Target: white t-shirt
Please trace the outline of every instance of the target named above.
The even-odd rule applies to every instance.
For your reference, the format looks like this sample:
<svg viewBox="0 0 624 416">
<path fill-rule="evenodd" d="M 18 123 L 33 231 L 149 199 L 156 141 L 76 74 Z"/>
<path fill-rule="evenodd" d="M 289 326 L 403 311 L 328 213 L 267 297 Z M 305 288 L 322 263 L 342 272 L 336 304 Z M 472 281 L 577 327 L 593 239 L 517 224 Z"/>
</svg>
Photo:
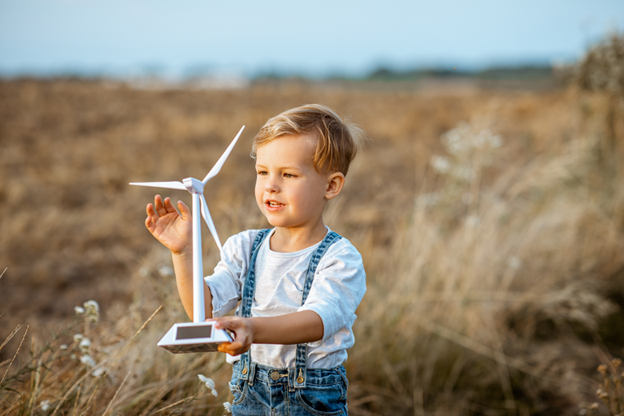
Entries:
<svg viewBox="0 0 624 416">
<path fill-rule="evenodd" d="M 274 230 L 263 240 L 255 264 L 256 286 L 251 311 L 251 317 L 271 317 L 311 309 L 321 317 L 325 329 L 322 340 L 308 344 L 307 368 L 333 368 L 343 363 L 347 358 L 347 350 L 355 344 L 352 327 L 356 318 L 355 311 L 366 291 L 365 276 L 361 255 L 349 241 L 343 237 L 329 247 L 318 264 L 313 283 L 305 303 L 301 306 L 305 276 L 312 254 L 320 243 L 297 252 L 285 253 L 271 251 L 269 242 Z M 225 315 L 236 307 L 242 296 L 242 289 L 246 277 L 253 244 L 259 230 L 247 230 L 231 237 L 225 243 L 220 261 L 215 268 L 214 274 L 204 278 L 212 294 L 213 317 L 219 317 Z M 295 367 L 296 345 L 262 344 L 253 344 L 251 348 L 251 360 L 260 364 L 276 368 Z M 239 356 L 233 357 L 227 355 L 228 362 L 239 361 Z M 236 311 L 236 316 L 241 314 L 240 305 Z"/>
</svg>

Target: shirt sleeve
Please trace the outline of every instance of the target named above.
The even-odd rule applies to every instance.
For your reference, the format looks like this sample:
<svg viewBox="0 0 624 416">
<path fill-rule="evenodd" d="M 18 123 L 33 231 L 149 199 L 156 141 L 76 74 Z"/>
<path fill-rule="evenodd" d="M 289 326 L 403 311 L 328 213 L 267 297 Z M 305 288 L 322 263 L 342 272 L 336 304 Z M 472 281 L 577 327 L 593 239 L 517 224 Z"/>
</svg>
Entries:
<svg viewBox="0 0 624 416">
<path fill-rule="evenodd" d="M 352 324 L 356 317 L 355 312 L 363 297 L 366 290 L 366 277 L 360 253 L 344 238 L 331 246 L 323 257 L 316 270 L 314 280 L 305 303 L 298 310 L 311 310 L 317 313 L 323 322 L 324 332 L 322 340 L 309 345 L 313 347 L 325 342 L 341 329 Z"/>
<path fill-rule="evenodd" d="M 223 316 L 235 308 L 241 298 L 241 292 L 246 274 L 250 256 L 251 246 L 258 232 L 257 230 L 249 230 L 230 237 L 223 246 L 221 254 L 221 259 L 215 268 L 213 274 L 204 278 L 204 279 L 210 290 L 212 297 L 212 317 L 218 317 Z"/>
</svg>

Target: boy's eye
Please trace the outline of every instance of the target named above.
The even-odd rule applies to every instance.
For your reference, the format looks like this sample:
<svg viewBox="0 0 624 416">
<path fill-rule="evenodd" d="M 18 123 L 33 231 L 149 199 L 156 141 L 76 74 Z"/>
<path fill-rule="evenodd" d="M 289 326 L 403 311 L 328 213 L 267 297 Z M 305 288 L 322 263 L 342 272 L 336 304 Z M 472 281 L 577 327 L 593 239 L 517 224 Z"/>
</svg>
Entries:
<svg viewBox="0 0 624 416">
<path fill-rule="evenodd" d="M 284 176 L 286 178 L 291 178 L 295 177 L 295 175 L 288 173 L 284 173 L 283 177 Z"/>
<path fill-rule="evenodd" d="M 269 174 L 265 171 L 258 171 L 258 175 L 259 175 L 263 176 Z"/>
</svg>

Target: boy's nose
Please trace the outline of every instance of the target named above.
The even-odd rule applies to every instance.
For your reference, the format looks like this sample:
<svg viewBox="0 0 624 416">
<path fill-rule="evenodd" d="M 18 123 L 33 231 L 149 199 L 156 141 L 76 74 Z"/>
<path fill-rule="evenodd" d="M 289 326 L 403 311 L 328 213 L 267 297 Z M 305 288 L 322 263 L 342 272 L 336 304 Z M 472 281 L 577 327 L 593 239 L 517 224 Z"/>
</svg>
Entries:
<svg viewBox="0 0 624 416">
<path fill-rule="evenodd" d="M 265 184 L 265 191 L 268 192 L 273 193 L 278 191 L 279 189 L 276 183 L 272 180 L 268 180 Z"/>
</svg>

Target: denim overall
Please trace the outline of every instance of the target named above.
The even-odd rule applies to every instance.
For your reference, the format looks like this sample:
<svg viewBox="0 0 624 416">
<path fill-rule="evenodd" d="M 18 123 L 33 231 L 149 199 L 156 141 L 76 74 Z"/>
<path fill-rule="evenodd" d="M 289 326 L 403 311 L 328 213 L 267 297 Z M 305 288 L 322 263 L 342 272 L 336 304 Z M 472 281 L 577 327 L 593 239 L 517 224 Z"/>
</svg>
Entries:
<svg viewBox="0 0 624 416">
<path fill-rule="evenodd" d="M 346 372 L 343 365 L 330 369 L 307 369 L 307 344 L 297 344 L 295 368 L 274 368 L 261 365 L 251 361 L 251 350 L 241 355 L 241 359 L 234 364 L 230 388 L 234 396 L 232 407 L 232 415 L 259 415 L 266 416 L 289 415 L 295 416 L 306 415 L 347 415 L 347 383 Z M 250 317 L 255 288 L 255 263 L 260 246 L 271 230 L 261 230 L 254 242 L 248 270 L 242 293 L 241 312 L 242 317 Z M 329 246 L 341 238 L 338 234 L 330 231 L 312 255 L 306 275 L 302 298 L 302 306 L 309 293 L 317 266 Z"/>
</svg>

